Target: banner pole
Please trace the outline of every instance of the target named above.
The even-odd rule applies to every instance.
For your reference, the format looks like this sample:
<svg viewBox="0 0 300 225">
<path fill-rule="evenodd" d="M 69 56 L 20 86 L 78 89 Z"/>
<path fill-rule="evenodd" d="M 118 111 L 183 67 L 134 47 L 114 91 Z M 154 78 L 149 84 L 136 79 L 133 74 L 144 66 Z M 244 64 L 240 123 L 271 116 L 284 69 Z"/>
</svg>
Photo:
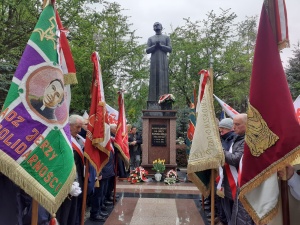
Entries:
<svg viewBox="0 0 300 225">
<path fill-rule="evenodd" d="M 89 160 L 86 159 L 85 168 L 84 184 L 83 189 L 82 203 L 81 218 L 80 225 L 84 225 L 85 212 L 86 208 L 87 194 L 88 181 L 89 171 Z"/>
<path fill-rule="evenodd" d="M 287 172 L 285 168 L 285 173 L 283 177 L 280 182 L 281 190 L 281 194 L 282 212 L 283 224 L 286 225 L 290 225 L 289 205 L 288 190 L 288 184 L 286 176 Z"/>
<path fill-rule="evenodd" d="M 38 202 L 34 199 L 32 197 L 32 216 L 31 225 L 37 225 L 38 223 Z"/>
<path fill-rule="evenodd" d="M 214 223 L 215 217 L 215 172 L 213 168 L 211 171 L 211 182 L 210 180 L 211 186 L 211 195 L 210 193 L 211 199 L 211 225 L 212 225 L 216 224 Z"/>
<path fill-rule="evenodd" d="M 118 153 L 115 149 L 115 173 L 114 188 L 113 203 L 114 206 L 116 202 L 116 189 L 117 179 L 118 163 Z"/>
<path fill-rule="evenodd" d="M 205 208 L 205 204 L 204 206 L 205 199 L 203 195 L 201 196 L 202 198 L 202 209 L 204 212 Z"/>
</svg>

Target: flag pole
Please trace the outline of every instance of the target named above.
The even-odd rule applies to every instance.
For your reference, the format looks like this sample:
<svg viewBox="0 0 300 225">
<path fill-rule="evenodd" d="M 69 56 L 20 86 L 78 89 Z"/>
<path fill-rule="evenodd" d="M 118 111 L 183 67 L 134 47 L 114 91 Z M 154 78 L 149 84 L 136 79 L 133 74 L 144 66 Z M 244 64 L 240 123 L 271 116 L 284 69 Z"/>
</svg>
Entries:
<svg viewBox="0 0 300 225">
<path fill-rule="evenodd" d="M 194 105 L 195 109 L 197 105 L 197 98 L 196 87 L 196 83 L 197 82 L 193 81 L 193 91 L 194 103 L 193 101 Z"/>
<path fill-rule="evenodd" d="M 282 178 L 280 182 L 281 190 L 281 196 L 282 210 L 282 214 L 283 224 L 286 225 L 290 225 L 289 205 L 288 190 L 288 186 L 287 179 L 286 174 L 287 176 L 287 169 L 285 168 L 284 172 L 284 176 Z"/>
<path fill-rule="evenodd" d="M 85 212 L 86 208 L 87 194 L 88 181 L 89 171 L 89 160 L 86 160 L 85 167 L 85 172 L 84 181 L 83 190 L 82 203 L 81 218 L 80 225 L 84 225 Z"/>
<path fill-rule="evenodd" d="M 118 153 L 115 149 L 115 173 L 114 188 L 113 203 L 114 206 L 116 202 L 116 189 L 117 179 L 118 163 Z"/>
<path fill-rule="evenodd" d="M 214 225 L 215 215 L 215 171 L 213 168 L 211 171 L 211 225 Z M 210 59 L 209 58 L 210 65 L 209 72 L 210 76 L 210 80 L 212 92 L 213 94 L 213 82 L 214 78 L 213 71 L 213 60 L 212 53 L 211 49 L 209 49 Z"/>
<path fill-rule="evenodd" d="M 211 225 L 214 225 L 215 224 L 214 219 L 215 221 L 215 172 L 213 168 L 211 171 L 211 183 L 210 181 L 211 185 Z"/>
<path fill-rule="evenodd" d="M 37 225 L 38 223 L 38 202 L 34 199 L 32 197 L 32 216 L 31 225 Z"/>
<path fill-rule="evenodd" d="M 211 180 L 210 185 L 211 183 L 211 195 L 210 193 L 211 199 L 211 225 L 213 225 L 215 224 L 214 219 L 215 221 L 215 170 L 213 169 L 211 169 Z M 211 85 L 212 92 L 213 94 L 213 77 L 214 79 L 213 72 L 213 59 L 211 49 L 208 50 L 210 51 L 208 51 L 210 55 L 209 64 L 210 62 L 209 69 L 209 77 Z"/>
</svg>

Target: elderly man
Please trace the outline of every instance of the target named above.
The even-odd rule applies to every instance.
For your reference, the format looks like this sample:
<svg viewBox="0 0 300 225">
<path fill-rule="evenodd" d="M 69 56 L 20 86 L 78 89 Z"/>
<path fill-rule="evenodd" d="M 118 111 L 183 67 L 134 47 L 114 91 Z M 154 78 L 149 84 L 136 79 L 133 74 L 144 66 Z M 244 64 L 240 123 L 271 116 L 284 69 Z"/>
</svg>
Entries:
<svg viewBox="0 0 300 225">
<path fill-rule="evenodd" d="M 56 215 L 59 223 L 61 225 L 79 224 L 80 220 L 81 206 L 82 202 L 81 188 L 83 187 L 84 177 L 84 161 L 83 154 L 84 140 L 78 133 L 80 132 L 83 125 L 85 121 L 82 116 L 76 115 L 71 115 L 69 118 L 72 146 L 74 155 L 74 159 L 76 168 L 76 180 L 73 185 L 73 187 L 69 195 L 62 204 L 58 210 Z M 79 182 L 79 187 L 77 186 Z"/>
<path fill-rule="evenodd" d="M 225 213 L 228 225 L 232 225 L 231 218 L 232 214 L 232 210 L 237 189 L 236 183 L 237 181 L 237 172 L 239 167 L 239 163 L 244 151 L 244 139 L 246 130 L 247 116 L 246 114 L 239 114 L 234 117 L 233 122 L 233 130 L 236 135 L 230 142 L 232 142 L 232 144 L 224 148 L 225 164 L 223 168 L 224 174 L 224 181 L 223 179 L 224 191 L 225 197 L 221 201 L 222 207 Z M 222 131 L 224 136 L 224 124 L 228 130 L 229 128 L 229 121 L 224 122 L 220 121 Z M 223 145 L 224 147 L 224 140 Z M 222 132 L 221 135 L 222 138 Z"/>
<path fill-rule="evenodd" d="M 244 140 L 246 131 L 247 121 L 247 114 L 239 114 L 234 117 L 233 122 L 233 128 L 234 132 L 238 135 L 236 139 L 234 140 L 233 145 L 237 144 L 236 154 L 231 157 L 230 155 L 225 153 L 225 159 L 226 163 L 231 161 L 236 169 L 236 171 L 232 174 L 235 174 L 235 194 L 234 192 L 232 196 L 234 200 L 235 198 L 234 204 L 232 208 L 232 213 L 230 221 L 231 222 L 227 224 L 234 225 L 241 225 L 239 224 L 248 225 L 254 225 L 253 221 L 241 203 L 237 198 L 239 190 L 239 187 L 237 187 L 237 174 L 239 163 L 243 154 L 244 150 Z"/>
</svg>

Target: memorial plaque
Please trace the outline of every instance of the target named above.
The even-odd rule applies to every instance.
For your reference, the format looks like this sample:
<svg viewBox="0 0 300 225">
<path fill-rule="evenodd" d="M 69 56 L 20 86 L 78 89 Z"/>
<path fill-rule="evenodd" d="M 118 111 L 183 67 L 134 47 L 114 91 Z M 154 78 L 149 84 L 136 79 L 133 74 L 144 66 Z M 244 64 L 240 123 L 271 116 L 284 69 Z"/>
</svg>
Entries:
<svg viewBox="0 0 300 225">
<path fill-rule="evenodd" d="M 167 144 L 167 125 L 152 125 L 151 130 L 151 142 L 152 146 L 166 146 Z"/>
</svg>

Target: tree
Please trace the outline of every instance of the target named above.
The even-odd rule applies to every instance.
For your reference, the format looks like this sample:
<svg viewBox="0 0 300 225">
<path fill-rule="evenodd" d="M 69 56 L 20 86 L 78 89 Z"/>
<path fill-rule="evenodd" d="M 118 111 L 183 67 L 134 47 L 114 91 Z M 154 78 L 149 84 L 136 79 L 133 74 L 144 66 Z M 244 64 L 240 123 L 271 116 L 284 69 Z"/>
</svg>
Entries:
<svg viewBox="0 0 300 225">
<path fill-rule="evenodd" d="M 299 43 L 298 45 L 293 51 L 293 53 L 294 57 L 289 59 L 287 68 L 285 70 L 289 86 L 293 99 L 296 99 L 298 96 L 300 92 L 300 52 Z"/>
<path fill-rule="evenodd" d="M 5 0 L 0 2 L 0 31 L 0 63 L 4 62 L 9 64 L 16 65 L 19 61 L 28 40 L 33 30 L 38 19 L 39 15 L 41 11 L 41 2 L 36 0 L 21 0 L 15 1 L 9 0 Z"/>
<path fill-rule="evenodd" d="M 20 59 L 30 35 L 34 28 L 41 10 L 41 5 L 40 1 L 33 1 L 19 0 L 17 1 L 5 0 L 0 2 L 0 78 L 0 96 L 1 94 L 0 103 L 1 107 L 6 97 L 11 81 L 17 65 Z"/>
<path fill-rule="evenodd" d="M 213 60 L 214 82 L 214 93 L 229 102 L 238 109 L 245 110 L 248 93 L 251 70 L 252 66 L 253 50 L 256 34 L 256 18 L 248 18 L 240 23 L 235 24 L 236 15 L 228 10 L 223 10 L 220 15 L 216 15 L 213 11 L 209 12 L 206 19 L 202 21 L 196 21 L 194 22 L 189 19 L 185 19 L 186 23 L 184 26 L 176 28 L 171 34 L 173 51 L 170 55 L 170 77 L 171 91 L 176 94 L 177 99 L 176 103 L 176 107 L 181 108 L 189 102 L 192 91 L 192 86 L 193 82 L 199 83 L 199 79 L 198 72 L 202 69 L 208 69 L 211 56 Z"/>
<path fill-rule="evenodd" d="M 144 92 L 141 88 L 145 88 L 145 83 L 143 79 L 146 77 L 147 65 L 145 58 L 144 47 L 139 45 L 137 41 L 138 37 L 135 36 L 134 31 L 130 30 L 130 24 L 128 24 L 128 17 L 121 15 L 122 9 L 117 3 L 113 3 L 103 2 L 102 9 L 100 13 L 87 7 L 83 14 L 77 15 L 76 23 L 70 24 L 70 32 L 69 37 L 76 66 L 77 72 L 77 78 L 80 84 L 72 87 L 72 99 L 71 108 L 80 111 L 88 109 L 90 105 L 89 93 L 92 75 L 92 66 L 90 60 L 90 54 L 97 49 L 101 58 L 100 62 L 102 70 L 103 82 L 106 100 L 112 107 L 117 108 L 117 91 L 120 89 L 125 89 L 126 93 L 130 94 L 134 106 L 138 109 L 141 104 L 144 95 L 139 95 L 139 91 Z M 126 103 L 126 112 L 132 112 L 133 121 L 140 110 L 133 110 L 133 108 L 128 108 Z M 126 102 L 131 102 L 128 98 Z"/>
</svg>

